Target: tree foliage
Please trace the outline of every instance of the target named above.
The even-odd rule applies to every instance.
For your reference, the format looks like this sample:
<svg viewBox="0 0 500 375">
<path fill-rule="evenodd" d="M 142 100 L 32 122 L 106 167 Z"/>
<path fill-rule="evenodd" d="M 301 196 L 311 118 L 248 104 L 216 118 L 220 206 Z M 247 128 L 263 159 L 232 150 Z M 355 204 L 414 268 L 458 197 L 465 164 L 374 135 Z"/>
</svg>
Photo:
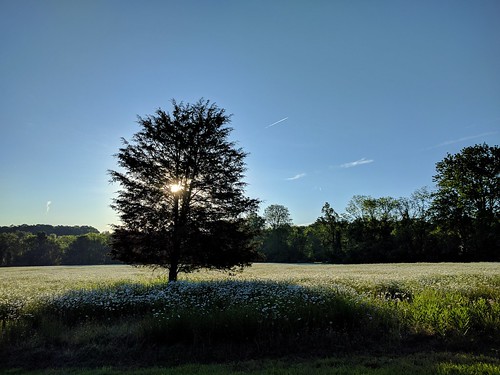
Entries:
<svg viewBox="0 0 500 375">
<path fill-rule="evenodd" d="M 483 144 L 464 148 L 460 153 L 453 155 L 448 154 L 444 159 L 436 164 L 437 173 L 434 177 L 438 190 L 434 193 L 433 210 L 434 218 L 439 223 L 440 229 L 456 240 L 465 258 L 490 257 L 490 253 L 498 251 L 500 244 L 500 147 Z"/>
<path fill-rule="evenodd" d="M 171 113 L 158 109 L 154 115 L 138 119 L 141 130 L 134 135 L 130 142 L 123 138 L 123 146 L 116 155 L 120 171 L 110 171 L 111 180 L 120 184 L 122 188 L 111 206 L 118 212 L 122 224 L 115 227 L 112 245 L 112 254 L 117 258 L 128 263 L 163 267 L 169 270 L 169 280 L 175 281 L 179 272 L 188 272 L 200 268 L 230 269 L 234 267 L 247 265 L 256 255 L 252 245 L 252 231 L 245 218 L 246 214 L 256 210 L 259 201 L 245 197 L 244 173 L 246 153 L 228 138 L 233 128 L 228 126 L 230 119 L 224 110 L 207 101 L 201 100 L 194 104 L 185 104 L 172 101 L 173 109 Z"/>
<path fill-rule="evenodd" d="M 478 145 L 464 149 L 456 155 L 448 155 L 436 165 L 436 191 L 421 187 L 408 197 L 395 198 L 355 195 L 348 204 L 345 214 L 339 215 L 327 201 L 324 205 L 320 216 L 313 224 L 306 226 L 294 226 L 288 209 L 282 205 L 272 205 L 266 208 L 262 218 L 255 210 L 234 220 L 219 220 L 204 224 L 201 234 L 188 228 L 177 228 L 193 234 L 194 238 L 180 239 L 186 244 L 203 242 L 205 246 L 193 247 L 198 253 L 185 249 L 184 262 L 192 261 L 194 265 L 209 264 L 213 267 L 230 268 L 232 264 L 242 261 L 241 253 L 233 250 L 239 245 L 250 258 L 258 250 L 261 260 L 273 262 L 322 262 L 345 263 L 466 261 L 500 261 L 500 243 L 499 152 L 497 146 Z M 51 228 L 68 232 L 92 227 L 24 226 L 0 227 L 0 266 L 56 264 L 96 264 L 109 263 L 109 234 L 89 233 L 78 235 L 54 235 Z M 147 235 L 139 232 L 129 232 L 121 240 L 129 241 L 128 248 L 140 249 L 130 255 L 130 263 L 141 264 L 137 257 L 144 256 L 144 264 L 149 264 L 154 254 L 150 248 L 164 249 L 165 232 L 149 231 Z M 162 193 L 175 204 L 169 208 L 181 210 L 186 187 L 174 183 L 163 187 Z M 52 232 L 22 232 L 20 228 L 30 230 L 46 228 Z M 235 230 L 240 230 L 239 236 L 233 236 Z M 159 201 L 157 207 L 162 207 L 163 202 Z M 125 252 L 120 259 L 127 257 Z"/>
<path fill-rule="evenodd" d="M 341 218 L 339 214 L 332 208 L 328 202 L 325 202 L 321 210 L 322 216 L 317 220 L 316 225 L 320 231 L 321 235 L 321 240 L 326 252 L 323 256 L 326 260 L 334 262 L 339 261 L 342 257 L 342 251 L 343 253 L 341 236 L 342 231 Z"/>
<path fill-rule="evenodd" d="M 45 232 L 39 232 L 35 234 L 28 232 L 17 231 L 0 233 L 0 266 L 35 266 L 58 265 L 92 265 L 118 263 L 110 258 L 109 254 L 111 249 L 109 245 L 110 239 L 109 233 L 95 233 L 93 232 L 77 236 L 73 235 L 64 235 L 58 236 L 54 234 L 47 235 Z"/>
<path fill-rule="evenodd" d="M 88 234 L 76 237 L 68 246 L 64 254 L 63 264 L 72 265 L 83 265 L 106 264 L 110 263 L 111 260 L 109 256 L 110 248 L 109 244 L 110 240 L 109 236 L 105 236 L 93 233 Z"/>
<path fill-rule="evenodd" d="M 283 227 L 291 225 L 292 221 L 288 208 L 282 205 L 274 204 L 267 207 L 264 211 L 264 216 L 265 222 L 267 226 L 273 229 L 277 229 Z"/>
<path fill-rule="evenodd" d="M 489 146 L 485 144 L 464 148 L 460 153 L 453 155 L 449 154 L 441 161 L 436 164 L 437 173 L 434 177 L 438 190 L 435 195 L 435 207 L 446 216 L 446 205 L 449 209 L 458 211 L 462 214 L 472 218 L 490 217 L 500 215 L 500 148 L 496 146 Z"/>
<path fill-rule="evenodd" d="M 396 198 L 355 195 L 347 205 L 345 214 L 339 216 L 327 201 L 324 205 L 320 216 L 315 223 L 305 228 L 293 227 L 281 232 L 281 238 L 275 225 L 267 228 L 261 250 L 268 261 L 282 261 L 297 259 L 318 262 L 351 263 L 441 261 L 500 261 L 500 149 L 483 144 L 465 148 L 459 153 L 447 156 L 436 164 L 436 189 L 433 193 L 427 188 L 418 189 L 409 197 Z M 279 211 L 288 212 L 283 206 Z"/>
<path fill-rule="evenodd" d="M 37 224 L 33 225 L 23 224 L 22 225 L 0 226 L 0 233 L 8 233 L 23 232 L 35 234 L 42 232 L 48 235 L 52 234 L 58 236 L 68 236 L 83 235 L 89 233 L 100 233 L 97 229 L 91 226 L 71 226 L 59 225 L 55 226 L 46 224 Z"/>
</svg>

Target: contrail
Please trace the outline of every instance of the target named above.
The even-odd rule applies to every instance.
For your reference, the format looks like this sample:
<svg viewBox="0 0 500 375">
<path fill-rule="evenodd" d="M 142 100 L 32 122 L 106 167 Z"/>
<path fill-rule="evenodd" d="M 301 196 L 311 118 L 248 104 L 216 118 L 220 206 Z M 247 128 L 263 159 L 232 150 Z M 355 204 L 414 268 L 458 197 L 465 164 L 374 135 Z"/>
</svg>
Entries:
<svg viewBox="0 0 500 375">
<path fill-rule="evenodd" d="M 288 117 L 286 117 L 273 123 L 265 127 L 268 128 L 269 128 L 278 124 L 288 119 Z"/>
<path fill-rule="evenodd" d="M 463 142 L 477 138 L 483 137 L 496 134 L 499 132 L 497 131 L 493 131 L 491 132 L 487 132 L 475 135 L 470 136 L 466 136 L 458 139 L 448 140 L 434 146 L 429 147 L 424 150 L 429 150 L 458 143 Z"/>
<path fill-rule="evenodd" d="M 487 132 L 471 136 L 468 136 L 457 139 L 451 140 L 446 141 L 441 143 L 434 147 L 438 148 L 437 147 L 445 146 L 466 141 L 485 136 L 492 135 L 498 133 L 498 131 L 493 131 L 495 132 Z"/>
<path fill-rule="evenodd" d="M 48 214 L 50 210 L 50 207 L 52 203 L 49 199 L 49 201 L 47 201 L 46 206 L 46 213 Z"/>
</svg>

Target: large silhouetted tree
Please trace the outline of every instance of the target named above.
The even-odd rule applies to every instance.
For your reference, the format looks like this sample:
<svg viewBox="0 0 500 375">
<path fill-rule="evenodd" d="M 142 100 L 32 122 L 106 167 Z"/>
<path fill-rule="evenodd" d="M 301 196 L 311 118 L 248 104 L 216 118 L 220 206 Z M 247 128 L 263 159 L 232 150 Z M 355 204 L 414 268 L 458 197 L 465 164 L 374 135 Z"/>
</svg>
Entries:
<svg viewBox="0 0 500 375">
<path fill-rule="evenodd" d="M 130 142 L 123 139 L 123 146 L 116 155 L 120 170 L 110 172 L 111 180 L 120 184 L 121 189 L 111 205 L 119 214 L 122 224 L 115 227 L 112 243 L 112 256 L 127 263 L 164 267 L 169 270 L 169 281 L 175 281 L 179 272 L 188 272 L 200 268 L 231 269 L 236 266 L 248 265 L 257 254 L 252 241 L 252 230 L 244 216 L 258 209 L 258 201 L 245 196 L 244 174 L 246 153 L 228 138 L 233 128 L 228 126 L 230 118 L 226 111 L 207 101 L 201 100 L 194 104 L 172 102 L 173 110 L 170 114 L 158 108 L 155 115 L 137 119 L 142 129 L 134 135 Z"/>
</svg>

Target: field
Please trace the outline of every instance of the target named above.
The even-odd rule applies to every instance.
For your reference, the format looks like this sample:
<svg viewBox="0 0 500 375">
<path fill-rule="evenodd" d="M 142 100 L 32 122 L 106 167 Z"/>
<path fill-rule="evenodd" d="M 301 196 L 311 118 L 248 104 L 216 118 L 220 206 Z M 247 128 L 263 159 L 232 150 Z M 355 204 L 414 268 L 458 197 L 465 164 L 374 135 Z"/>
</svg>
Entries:
<svg viewBox="0 0 500 375">
<path fill-rule="evenodd" d="M 124 372 L 138 374 L 200 373 L 221 374 L 306 374 L 312 372 L 320 374 L 381 374 L 404 373 L 431 374 L 500 374 L 500 263 L 453 264 L 312 265 L 257 264 L 233 275 L 212 271 L 183 275 L 178 283 L 167 284 L 163 272 L 125 266 L 0 268 L 0 373 L 19 374 L 29 372 L 35 374 L 116 374 Z"/>
</svg>

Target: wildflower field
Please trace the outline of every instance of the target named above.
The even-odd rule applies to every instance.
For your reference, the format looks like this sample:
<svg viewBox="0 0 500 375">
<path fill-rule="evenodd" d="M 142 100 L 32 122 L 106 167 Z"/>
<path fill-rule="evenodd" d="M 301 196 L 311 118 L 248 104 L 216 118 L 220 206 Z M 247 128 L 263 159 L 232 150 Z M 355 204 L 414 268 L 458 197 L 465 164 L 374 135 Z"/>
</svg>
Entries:
<svg viewBox="0 0 500 375">
<path fill-rule="evenodd" d="M 266 361 L 278 358 L 344 358 L 347 362 L 362 354 L 373 360 L 392 356 L 420 358 L 418 353 L 447 353 L 453 353 L 453 359 L 440 360 L 439 369 L 432 363 L 432 373 L 468 373 L 474 368 L 484 374 L 500 373 L 500 263 L 450 264 L 423 264 L 321 265 L 255 264 L 241 272 L 230 274 L 211 271 L 183 275 L 177 283 L 168 283 L 162 271 L 125 266 L 24 267 L 0 269 L 0 369 L 31 368 L 104 367 L 123 368 L 195 363 L 261 360 Z M 324 360 L 313 365 L 319 368 L 326 366 Z M 225 368 L 216 373 L 235 373 Z M 266 373 L 261 367 L 254 373 Z M 289 370 L 285 373 L 308 373 Z"/>
</svg>

